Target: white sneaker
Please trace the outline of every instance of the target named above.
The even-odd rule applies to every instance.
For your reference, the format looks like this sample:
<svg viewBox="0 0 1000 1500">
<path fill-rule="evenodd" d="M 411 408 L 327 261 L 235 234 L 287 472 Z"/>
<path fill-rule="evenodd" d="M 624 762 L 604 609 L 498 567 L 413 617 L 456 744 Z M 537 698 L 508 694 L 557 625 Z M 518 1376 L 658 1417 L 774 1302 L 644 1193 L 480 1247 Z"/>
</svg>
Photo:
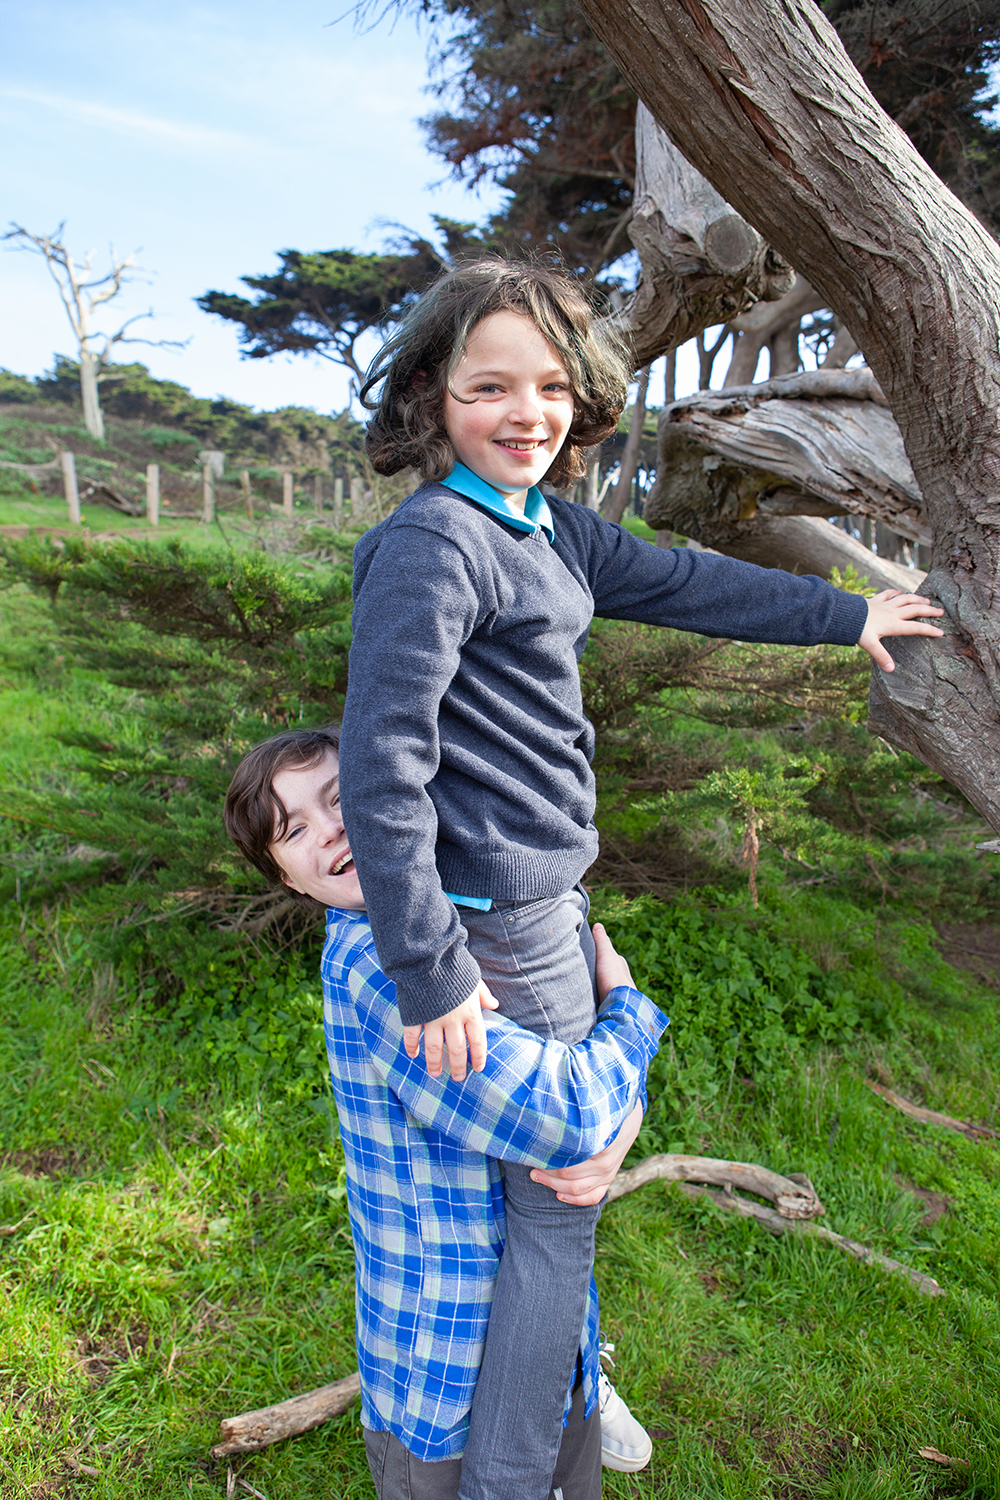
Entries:
<svg viewBox="0 0 1000 1500">
<path fill-rule="evenodd" d="M 627 1473 L 639 1471 L 649 1464 L 652 1454 L 652 1440 L 613 1387 L 602 1369 L 599 1376 L 598 1392 L 602 1442 L 602 1466 L 614 1470 Z M 605 1346 L 603 1353 L 614 1346 Z"/>
</svg>

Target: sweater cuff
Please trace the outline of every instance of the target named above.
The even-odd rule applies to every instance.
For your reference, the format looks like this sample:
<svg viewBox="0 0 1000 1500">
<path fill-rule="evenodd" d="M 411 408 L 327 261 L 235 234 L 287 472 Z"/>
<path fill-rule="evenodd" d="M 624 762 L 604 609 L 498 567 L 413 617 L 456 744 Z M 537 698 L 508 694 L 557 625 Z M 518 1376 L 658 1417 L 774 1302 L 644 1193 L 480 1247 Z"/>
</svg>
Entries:
<svg viewBox="0 0 1000 1500">
<path fill-rule="evenodd" d="M 428 969 L 396 976 L 396 1000 L 404 1026 L 422 1025 L 440 1018 L 467 1000 L 480 983 L 481 975 L 478 965 L 463 943 L 447 951 Z"/>
<path fill-rule="evenodd" d="M 830 625 L 830 643 L 851 646 L 857 645 L 866 625 L 868 614 L 868 600 L 864 596 L 837 590 Z"/>
</svg>

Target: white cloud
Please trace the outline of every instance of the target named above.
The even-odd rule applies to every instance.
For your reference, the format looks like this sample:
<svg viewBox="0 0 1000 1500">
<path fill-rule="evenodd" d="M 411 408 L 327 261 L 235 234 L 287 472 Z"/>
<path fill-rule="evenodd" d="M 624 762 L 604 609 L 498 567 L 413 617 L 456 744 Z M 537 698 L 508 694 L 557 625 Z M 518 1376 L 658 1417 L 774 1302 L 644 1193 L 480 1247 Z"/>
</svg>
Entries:
<svg viewBox="0 0 1000 1500">
<path fill-rule="evenodd" d="M 82 123 L 101 126 L 131 134 L 137 132 L 199 152 L 212 152 L 253 149 L 257 151 L 270 149 L 266 143 L 242 133 L 199 124 L 185 123 L 143 114 L 94 102 L 24 89 L 0 87 L 0 97 L 36 104 Z"/>
</svg>

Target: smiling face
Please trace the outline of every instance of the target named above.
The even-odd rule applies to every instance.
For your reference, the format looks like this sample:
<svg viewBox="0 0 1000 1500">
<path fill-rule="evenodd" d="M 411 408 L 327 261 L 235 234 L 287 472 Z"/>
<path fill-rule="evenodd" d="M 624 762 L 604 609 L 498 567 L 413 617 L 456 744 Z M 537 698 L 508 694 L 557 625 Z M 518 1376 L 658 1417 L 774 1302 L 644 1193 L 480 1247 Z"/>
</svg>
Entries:
<svg viewBox="0 0 1000 1500">
<path fill-rule="evenodd" d="M 274 792 L 287 811 L 288 819 L 284 832 L 275 838 L 269 846 L 270 852 L 281 870 L 283 880 L 291 889 L 310 896 L 326 905 L 352 910 L 364 910 L 365 903 L 344 830 L 339 797 L 339 763 L 337 755 L 330 749 L 317 764 L 309 767 L 287 767 L 275 773 L 271 784 Z"/>
<path fill-rule="evenodd" d="M 527 316 L 503 310 L 485 317 L 472 331 L 445 397 L 445 428 L 459 461 L 507 497 L 523 513 L 527 489 L 541 481 L 563 444 L 573 419 L 573 395 L 569 377 L 557 352 Z"/>
</svg>

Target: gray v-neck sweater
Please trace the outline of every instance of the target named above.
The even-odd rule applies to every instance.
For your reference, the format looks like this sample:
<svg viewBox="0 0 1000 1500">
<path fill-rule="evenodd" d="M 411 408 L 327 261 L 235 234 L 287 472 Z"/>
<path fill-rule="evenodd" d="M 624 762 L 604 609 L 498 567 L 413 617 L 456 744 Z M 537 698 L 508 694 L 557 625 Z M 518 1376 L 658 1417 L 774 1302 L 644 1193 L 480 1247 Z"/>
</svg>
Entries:
<svg viewBox="0 0 1000 1500">
<path fill-rule="evenodd" d="M 592 729 L 583 712 L 578 667 L 593 616 L 640 621 L 714 636 L 784 644 L 857 643 L 868 615 L 866 599 L 838 591 L 817 577 L 799 577 L 712 554 L 655 548 L 583 507 L 550 498 L 556 538 L 520 532 L 444 486 L 428 483 L 408 498 L 390 518 L 361 537 L 355 549 L 353 635 L 341 750 L 340 787 L 344 819 L 381 963 L 395 984 L 404 1025 L 436 1019 L 469 997 L 480 979 L 455 908 L 444 892 L 528 901 L 558 895 L 575 885 L 597 855 Z"/>
</svg>

